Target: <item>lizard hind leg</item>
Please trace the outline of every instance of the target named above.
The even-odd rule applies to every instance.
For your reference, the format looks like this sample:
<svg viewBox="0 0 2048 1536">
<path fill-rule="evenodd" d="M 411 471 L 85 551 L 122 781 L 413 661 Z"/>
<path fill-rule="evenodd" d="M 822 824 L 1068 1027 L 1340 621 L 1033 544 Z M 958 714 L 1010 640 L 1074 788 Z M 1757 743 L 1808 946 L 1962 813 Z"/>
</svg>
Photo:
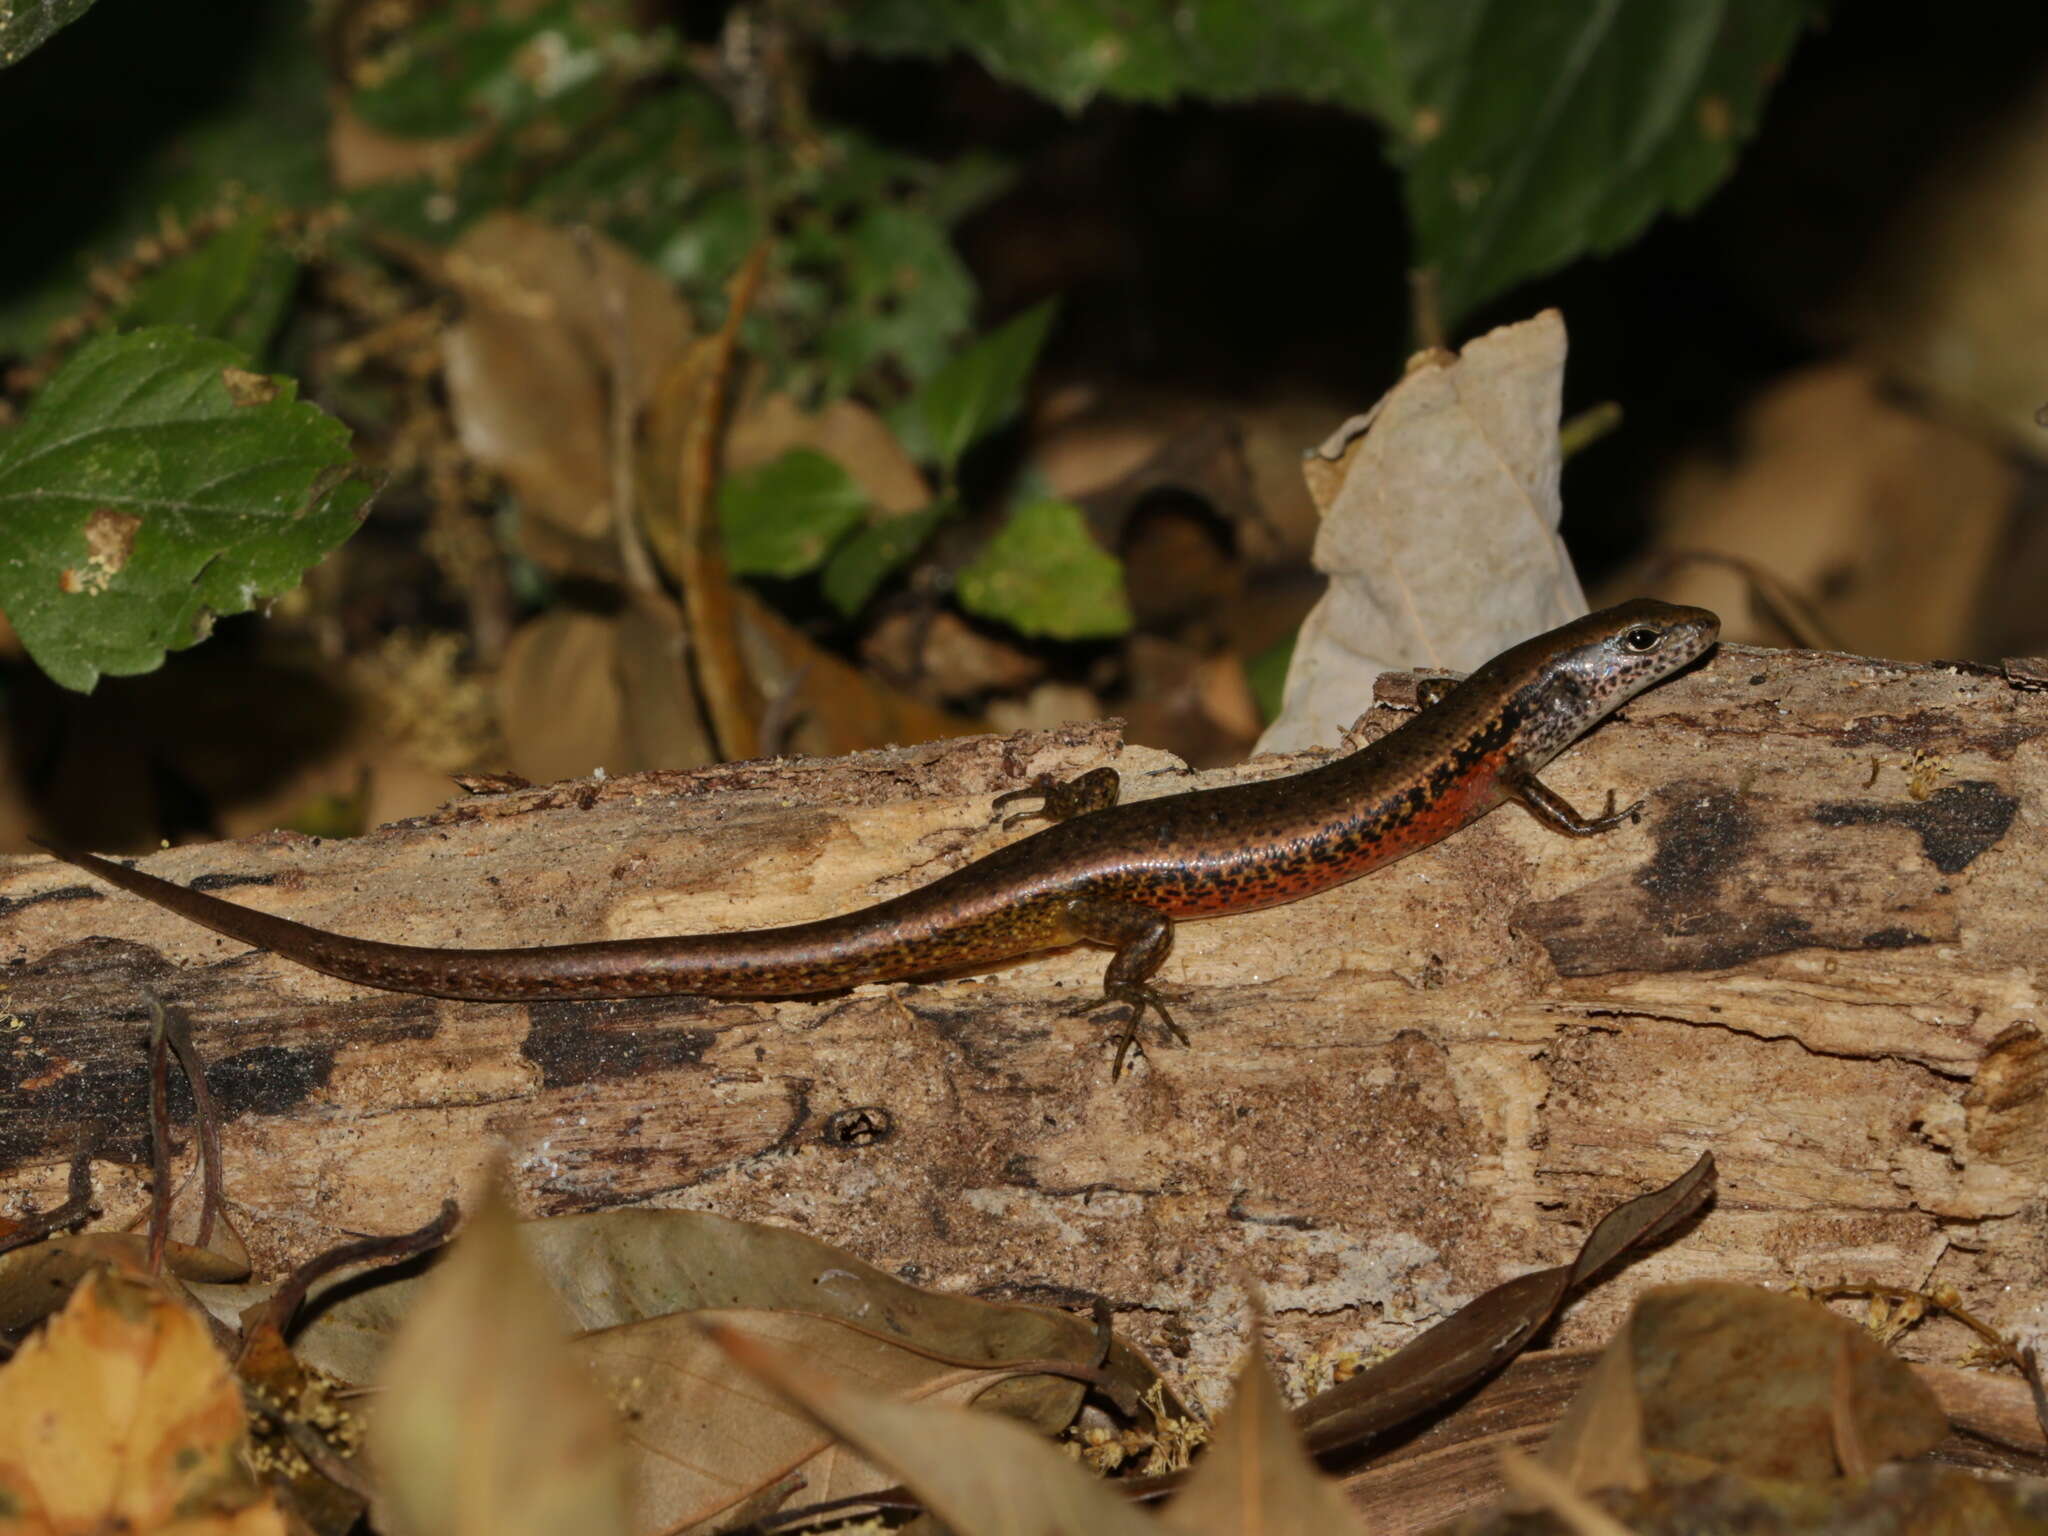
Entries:
<svg viewBox="0 0 2048 1536">
<path fill-rule="evenodd" d="M 1160 911 L 1141 903 L 1106 897 L 1083 896 L 1068 903 L 1068 914 L 1079 938 L 1113 947 L 1115 952 L 1105 974 L 1103 996 L 1075 1011 L 1082 1014 L 1119 1002 L 1131 1010 L 1113 1060 L 1112 1081 L 1119 1079 L 1147 1009 L 1156 1012 L 1167 1033 L 1185 1045 L 1189 1038 L 1173 1018 L 1159 992 L 1149 983 L 1171 949 L 1173 934 L 1172 920 Z"/>
</svg>

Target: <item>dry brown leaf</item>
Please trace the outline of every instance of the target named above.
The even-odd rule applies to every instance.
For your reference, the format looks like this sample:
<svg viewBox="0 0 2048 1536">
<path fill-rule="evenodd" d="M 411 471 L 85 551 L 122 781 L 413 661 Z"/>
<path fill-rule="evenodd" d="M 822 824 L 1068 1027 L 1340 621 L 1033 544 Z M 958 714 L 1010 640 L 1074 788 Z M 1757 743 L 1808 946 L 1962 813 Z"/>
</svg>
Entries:
<svg viewBox="0 0 2048 1536">
<path fill-rule="evenodd" d="M 242 1396 L 198 1317 L 146 1282 L 101 1272 L 80 1285 L 63 1311 L 0 1369 L 0 1531 L 26 1533 L 148 1532 L 174 1536 L 284 1536 L 284 1518 L 248 1468 Z"/>
<path fill-rule="evenodd" d="M 587 776 L 599 767 L 612 774 L 653 769 L 686 769 L 713 760 L 681 654 L 682 642 L 665 613 L 630 601 L 617 615 L 599 615 L 555 607 L 525 623 L 514 633 L 497 679 L 498 709 L 510 764 L 527 781 L 542 783 Z"/>
<path fill-rule="evenodd" d="M 770 703 L 791 725 L 783 741 L 774 744 L 778 752 L 831 757 L 882 745 L 901 745 L 978 733 L 984 726 L 977 719 L 944 711 L 894 689 L 821 647 L 743 587 L 734 592 L 734 610 L 742 654 Z"/>
<path fill-rule="evenodd" d="M 555 608 L 527 620 L 512 635 L 496 680 L 498 710 L 508 758 L 515 772 L 535 783 L 547 783 L 586 776 L 599 766 L 613 773 L 624 770 L 625 708 L 615 671 L 618 637 L 615 619 L 566 608 Z"/>
<path fill-rule="evenodd" d="M 1259 734 L 1259 712 L 1240 658 L 1228 651 L 1210 654 L 1159 636 L 1140 633 L 1132 636 L 1125 647 L 1130 679 L 1129 697 L 1122 707 L 1127 723 L 1126 736 L 1131 742 L 1170 747 L 1180 759 L 1196 767 L 1242 762 Z"/>
<path fill-rule="evenodd" d="M 636 419 L 658 381 L 683 354 L 691 335 L 689 316 L 665 279 L 604 236 L 570 234 L 517 214 L 498 212 L 480 221 L 448 252 L 443 270 L 466 301 L 465 316 L 445 335 L 444 352 L 454 420 L 466 451 L 512 483 L 528 516 L 600 555 L 615 512 L 609 433 L 614 389 Z M 528 546 L 535 559 L 565 559 L 571 546 Z"/>
<path fill-rule="evenodd" d="M 884 514 L 902 514 L 920 509 L 932 501 L 930 486 L 893 431 L 874 409 L 843 396 L 816 412 L 806 412 L 787 394 L 772 394 L 746 407 L 732 421 L 724 447 L 724 467 L 728 474 L 764 464 L 795 448 L 812 448 L 835 460 L 855 481 L 876 509 Z"/>
<path fill-rule="evenodd" d="M 1830 1479 L 1839 1474 L 1837 1412 L 1851 1414 L 1854 1439 L 1873 1466 L 1918 1455 L 1942 1440 L 1948 1423 L 1929 1390 L 1904 1363 L 1863 1330 L 1808 1300 L 1724 1281 L 1656 1288 L 1643 1294 L 1611 1349 L 1628 1353 L 1641 1411 L 1641 1443 L 1651 1452 L 1672 1453 L 1757 1477 L 1808 1482 Z M 1837 1371 L 1846 1371 L 1848 1384 L 1838 1391 Z"/>
<path fill-rule="evenodd" d="M 145 1269 L 149 1244 L 145 1232 L 88 1232 L 75 1235 L 57 1235 L 0 1256 L 0 1332 L 19 1331 L 55 1311 L 87 1275 L 101 1268 L 140 1275 Z M 194 1247 L 174 1238 L 165 1248 L 165 1271 L 181 1281 L 218 1285 L 243 1280 L 249 1272 L 247 1256 Z"/>
<path fill-rule="evenodd" d="M 784 1227 L 726 1219 L 703 1212 L 624 1209 L 521 1223 L 518 1242 L 582 1330 L 603 1330 L 687 1310 L 732 1306 L 830 1316 L 863 1327 L 880 1320 L 907 1345 L 956 1359 L 989 1362 L 1053 1356 L 1077 1362 L 1094 1361 L 1102 1351 L 1091 1324 L 1066 1313 L 918 1289 L 820 1240 Z M 351 1294 L 317 1310 L 295 1341 L 300 1357 L 351 1383 L 373 1380 L 386 1341 L 411 1315 L 424 1280 L 401 1277 L 351 1287 Z M 1073 1384 L 1036 1376 L 991 1389 L 990 1404 L 1055 1430 L 1071 1419 L 1081 1393 Z M 1112 1338 L 1105 1370 L 1133 1398 L 1159 1381 L 1147 1360 Z"/>
<path fill-rule="evenodd" d="M 1513 1447 L 1503 1446 L 1499 1453 L 1501 1479 L 1521 1509 L 1546 1512 L 1574 1536 L 1634 1536 L 1629 1527 L 1592 1502 L 1565 1478 L 1542 1461 L 1529 1457 Z"/>
<path fill-rule="evenodd" d="M 428 1277 L 418 1301 L 387 1355 L 368 1436 L 377 1478 L 376 1525 L 389 1536 L 435 1536 L 458 1531 L 487 1531 L 499 1536 L 597 1536 L 627 1530 L 622 1456 L 613 1415 L 566 1343 L 567 1315 L 563 1305 L 521 1250 L 512 1211 L 495 1191 L 488 1193 L 446 1257 Z"/>
<path fill-rule="evenodd" d="M 2041 365 L 2040 337 L 2048 326 L 2048 281 L 2040 257 L 2048 238 L 2048 81 L 2018 99 L 1989 132 L 1958 136 L 1953 151 L 1901 209 L 1858 285 L 1846 318 L 1862 353 L 1949 407 L 1971 411 L 2004 433 L 2010 443 L 2036 459 L 2048 457 L 2048 437 L 2036 417 L 2048 395 Z"/>
<path fill-rule="evenodd" d="M 1711 1154 L 1702 1154 L 1687 1171 L 1670 1183 L 1614 1207 L 1596 1224 L 1572 1262 L 1518 1276 L 1485 1292 L 1384 1359 L 1314 1396 L 1296 1411 L 1295 1422 L 1307 1443 L 1319 1455 L 1355 1448 L 1380 1433 L 1440 1405 L 1501 1370 L 1555 1314 L 1569 1294 L 1631 1251 L 1654 1243 L 1696 1214 L 1713 1194 L 1717 1170 Z"/>
<path fill-rule="evenodd" d="M 631 768 L 687 769 L 715 761 L 716 754 L 703 720 L 686 664 L 687 641 L 678 612 L 664 595 L 633 594 L 617 617 L 618 642 L 617 681 L 624 707 L 628 736 L 627 751 L 621 762 Z"/>
<path fill-rule="evenodd" d="M 966 700 L 988 693 L 1010 693 L 1021 689 L 1045 675 L 1046 660 L 981 629 L 947 608 L 924 613 L 896 611 L 882 616 L 862 638 L 862 656 L 886 675 L 911 679 L 924 695 L 942 700 Z"/>
<path fill-rule="evenodd" d="M 2016 493 L 2017 473 L 1993 448 L 1954 426 L 1914 413 L 1886 397 L 1876 375 L 1856 365 L 1834 364 L 1794 374 L 1760 397 L 1742 421 L 1734 462 L 1698 460 L 1677 473 L 1661 498 L 1661 552 L 1713 551 L 1764 571 L 1806 599 L 1839 645 L 1854 652 L 1909 660 L 1969 654 L 1979 618 L 1980 598 Z M 1626 578 L 1627 593 L 1711 606 L 1724 617 L 1723 640 L 1777 645 L 1788 639 L 1751 601 L 1749 580 L 1728 564 L 1684 563 L 1646 586 L 1637 575 Z"/>
<path fill-rule="evenodd" d="M 1413 359 L 1406 377 L 1367 413 L 1339 427 L 1311 462 L 1309 482 L 1325 509 L 1314 564 L 1330 576 L 1330 589 L 1302 627 L 1290 668 L 1282 713 L 1260 740 L 1266 752 L 1329 744 L 1365 707 L 1376 673 L 1415 665 L 1466 672 L 1518 641 L 1585 613 L 1585 599 L 1557 531 L 1561 459 L 1557 440 L 1565 349 L 1564 323 L 1554 310 L 1495 331 L 1468 344 L 1458 357 L 1432 352 Z"/>
<path fill-rule="evenodd" d="M 450 178 L 488 142 L 492 132 L 487 126 L 459 135 L 425 138 L 389 134 L 373 127 L 352 110 L 344 94 L 332 103 L 327 144 L 329 163 L 337 187 L 344 191 L 417 177 Z"/>
</svg>

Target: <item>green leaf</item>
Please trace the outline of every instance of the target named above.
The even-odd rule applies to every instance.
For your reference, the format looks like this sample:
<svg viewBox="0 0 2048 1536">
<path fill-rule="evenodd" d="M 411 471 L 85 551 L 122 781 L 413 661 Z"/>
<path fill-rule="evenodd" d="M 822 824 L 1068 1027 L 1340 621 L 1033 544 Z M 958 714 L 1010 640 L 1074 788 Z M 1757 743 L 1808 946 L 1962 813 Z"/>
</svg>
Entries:
<svg viewBox="0 0 2048 1536">
<path fill-rule="evenodd" d="M 798 447 L 759 467 L 726 477 L 719 489 L 718 510 L 727 558 L 734 572 L 789 579 L 815 569 L 823 563 L 835 544 L 864 520 L 869 506 L 864 491 L 836 461 L 815 450 Z"/>
<path fill-rule="evenodd" d="M 347 427 L 296 397 L 293 381 L 245 372 L 246 356 L 224 343 L 170 327 L 98 338 L 79 349 L 36 397 L 22 423 L 0 443 L 0 603 L 30 653 L 50 676 L 67 687 L 88 691 L 101 675 L 142 673 L 205 635 L 214 615 L 241 612 L 288 589 L 357 526 L 370 490 L 353 476 Z"/>
<path fill-rule="evenodd" d="M 1291 634 L 1250 659 L 1245 667 L 1247 679 L 1263 721 L 1269 724 L 1279 716 L 1284 699 L 1285 683 L 1299 635 Z"/>
<path fill-rule="evenodd" d="M 263 353 L 289 301 L 299 268 L 294 257 L 272 238 L 272 227 L 267 219 L 247 215 L 141 282 L 115 321 L 121 330 L 154 325 L 184 325 L 201 334 L 220 338 L 257 357 Z"/>
<path fill-rule="evenodd" d="M 956 591 L 962 607 L 975 615 L 1005 623 L 1024 635 L 1066 641 L 1113 638 L 1129 631 L 1132 623 L 1119 562 L 1095 544 L 1079 508 L 1061 500 L 1036 500 L 1020 506 L 974 561 L 959 572 Z"/>
<path fill-rule="evenodd" d="M 1438 274 L 1441 308 L 1448 321 L 1519 281 L 1633 239 L 1661 211 L 1693 209 L 1726 176 L 1801 28 L 1825 15 L 1825 0 L 1704 0 L 1663 6 L 1619 0 L 1297 0 L 1279 6 L 1229 0 L 859 0 L 830 22 L 837 41 L 890 53 L 968 50 L 986 67 L 1075 111 L 1100 94 L 1156 103 L 1186 94 L 1224 100 L 1283 95 L 1348 107 L 1376 118 L 1390 133 L 1390 155 L 1405 171 L 1405 197 L 1419 257 Z"/>
<path fill-rule="evenodd" d="M 930 379 L 946 361 L 954 341 L 970 324 L 976 289 L 941 220 L 917 208 L 884 201 L 861 212 L 850 231 L 840 232 L 822 210 L 812 220 L 803 249 L 820 267 L 831 261 L 842 264 L 849 295 L 818 341 L 828 363 L 826 390 L 832 394 L 843 393 L 877 364 L 894 363 L 913 380 Z"/>
<path fill-rule="evenodd" d="M 1033 89 L 1074 113 L 1099 94 L 1161 104 L 1186 94 L 1225 100 L 1286 94 L 1383 111 L 1395 103 L 1399 87 L 1385 11 L 1433 5 L 1434 0 L 1385 0 L 1374 6 L 1351 0 L 1293 0 L 1277 7 L 1250 0 L 1155 0 L 1134 5 L 1125 0 L 863 0 L 843 8 L 830 24 L 839 41 L 888 53 L 938 54 L 965 48 L 994 74 Z"/>
<path fill-rule="evenodd" d="M 1055 301 L 1049 300 L 1021 314 L 953 358 L 929 380 L 917 398 L 916 411 L 933 454 L 949 476 L 969 445 L 1011 417 L 1021 406 L 1026 383 L 1055 313 Z"/>
<path fill-rule="evenodd" d="M 42 44 L 58 30 L 83 15 L 94 0 L 0 0 L 0 67 L 15 64 Z"/>
<path fill-rule="evenodd" d="M 353 94 L 352 106 L 370 125 L 395 135 L 424 138 L 452 137 L 484 123 L 510 127 L 562 106 L 566 100 L 602 88 L 620 64 L 638 70 L 643 62 L 621 52 L 630 49 L 631 17 L 621 0 L 550 0 L 536 7 L 456 6 L 433 8 L 390 34 L 384 54 L 365 61 L 364 71 L 374 82 Z M 651 36 L 643 42 L 651 52 L 658 46 Z"/>
<path fill-rule="evenodd" d="M 890 575 L 914 558 L 941 521 L 953 511 L 952 503 L 942 501 L 868 525 L 838 546 L 824 568 L 821 585 L 824 594 L 842 616 L 850 618 L 863 609 Z"/>
<path fill-rule="evenodd" d="M 1415 72 L 1406 87 L 1413 111 L 1399 127 L 1407 206 L 1421 262 L 1437 271 L 1442 313 L 1451 321 L 1493 295 L 1588 252 L 1609 253 L 1636 237 L 1661 211 L 1694 209 L 1732 169 L 1738 147 L 1754 130 L 1764 98 L 1802 27 L 1818 14 L 1817 0 L 1719 0 L 1712 4 L 1664 6 L 1597 0 L 1532 5 L 1454 0 L 1405 15 L 1406 25 L 1436 46 L 1414 53 Z"/>
<path fill-rule="evenodd" d="M 9 187 L 15 206 L 35 209 L 34 218 L 11 218 L 0 246 L 0 351 L 34 355 L 44 347 L 50 326 L 86 305 L 94 263 L 125 258 L 136 239 L 155 233 L 166 214 L 184 218 L 219 205 L 230 182 L 279 206 L 310 207 L 331 195 L 325 153 L 328 121 L 325 78 L 304 6 L 144 5 L 112 6 L 87 17 L 72 34 L 9 73 L 0 96 L 0 143 L 7 146 Z M 149 80 L 148 90 L 109 89 L 118 80 Z"/>
<path fill-rule="evenodd" d="M 710 166 L 713 174 L 741 172 L 728 117 L 708 91 L 687 84 L 636 95 L 634 89 L 674 60 L 674 36 L 665 29 L 638 30 L 626 0 L 546 0 L 534 5 L 440 6 L 391 33 L 382 52 L 365 61 L 358 73 L 370 82 L 351 97 L 351 106 L 367 123 L 399 137 L 452 140 L 481 133 L 448 177 L 424 175 L 362 187 L 349 195 L 361 221 L 434 245 L 448 244 L 484 213 L 519 206 L 558 224 L 595 223 L 648 257 L 670 236 Z"/>
</svg>

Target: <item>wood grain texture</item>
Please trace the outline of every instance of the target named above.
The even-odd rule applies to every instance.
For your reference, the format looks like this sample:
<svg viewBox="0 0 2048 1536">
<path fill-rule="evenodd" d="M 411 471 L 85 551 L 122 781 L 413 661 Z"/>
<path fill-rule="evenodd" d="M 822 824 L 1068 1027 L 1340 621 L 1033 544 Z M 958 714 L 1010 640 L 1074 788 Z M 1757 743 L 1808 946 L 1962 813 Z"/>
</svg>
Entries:
<svg viewBox="0 0 2048 1536">
<path fill-rule="evenodd" d="M 792 1002 L 459 1003 L 365 991 L 245 950 L 38 857 L 0 862 L 0 1201 L 53 1204 L 82 1127 L 113 1219 L 142 1203 L 144 982 L 188 1010 L 225 1114 L 229 1196 L 260 1264 L 273 1272 L 352 1232 L 410 1229 L 470 1185 L 493 1147 L 508 1148 L 524 1207 L 533 1215 L 650 1201 L 796 1225 L 918 1282 L 1054 1304 L 1107 1296 L 1134 1336 L 1212 1378 L 1237 1350 L 1237 1277 L 1262 1279 L 1282 1351 L 1394 1344 L 1506 1275 L 1566 1258 L 1599 1214 L 1715 1150 L 1722 1194 L 1698 1227 L 1577 1307 L 1561 1340 L 1598 1338 L 1644 1283 L 1700 1275 L 1948 1283 L 1995 1322 L 2035 1296 L 2048 1224 L 2048 1050 L 2040 1037 L 2048 956 L 2048 698 L 1991 672 L 1729 647 L 1568 751 L 1544 777 L 1581 808 L 1647 794 L 1644 823 L 1586 841 L 1555 837 L 1515 808 L 1354 885 L 1265 913 L 1184 925 L 1160 979 L 1194 1041 L 1109 1082 L 1113 1022 L 1067 1014 L 1097 996 L 1105 952 L 1081 950 L 981 978 Z M 426 943 L 496 945 L 756 926 L 824 915 L 902 891 L 1001 843 L 989 800 L 1035 775 L 1116 763 L 1133 797 L 1189 785 L 1101 725 L 816 761 L 744 764 L 479 797 L 346 844 L 283 836 L 161 853 L 147 867 L 324 927 Z M 1267 758 L 1204 783 L 1285 771 Z"/>
</svg>

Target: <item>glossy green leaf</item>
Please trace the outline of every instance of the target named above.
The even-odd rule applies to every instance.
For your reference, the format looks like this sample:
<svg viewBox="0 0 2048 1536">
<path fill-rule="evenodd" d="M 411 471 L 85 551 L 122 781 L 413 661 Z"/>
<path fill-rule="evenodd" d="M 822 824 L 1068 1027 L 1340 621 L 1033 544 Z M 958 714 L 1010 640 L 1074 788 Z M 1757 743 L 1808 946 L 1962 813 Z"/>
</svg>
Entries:
<svg viewBox="0 0 2048 1536">
<path fill-rule="evenodd" d="M 798 447 L 759 467 L 727 476 L 718 492 L 718 510 L 728 563 L 738 574 L 790 578 L 820 567 L 837 543 L 864 520 L 869 506 L 864 491 L 836 461 L 815 450 Z"/>
<path fill-rule="evenodd" d="M 39 353 L 52 324 L 80 310 L 90 299 L 88 276 L 97 264 L 125 259 L 138 238 L 155 234 L 166 215 L 184 219 L 217 206 L 230 183 L 281 206 L 311 207 L 331 194 L 325 150 L 328 117 L 322 68 L 305 6 L 130 5 L 89 14 L 72 34 L 6 74 L 0 97 L 0 142 L 6 145 L 13 210 L 0 243 L 0 352 Z M 118 81 L 149 81 L 148 89 L 117 89 Z"/>
<path fill-rule="evenodd" d="M 929 380 L 917 397 L 915 408 L 932 454 L 950 475 L 968 446 L 1015 415 L 1023 403 L 1025 386 L 1056 311 L 1054 301 L 1046 301 L 1018 316 L 954 357 Z"/>
<path fill-rule="evenodd" d="M 296 585 L 302 573 L 355 529 L 369 492 L 352 470 L 348 429 L 312 405 L 296 401 L 293 381 L 244 371 L 248 358 L 225 343 L 175 328 L 153 328 L 98 339 L 81 348 L 35 398 L 23 422 L 0 441 L 0 603 L 32 656 L 60 684 L 88 691 L 101 675 L 143 672 L 206 634 L 214 616 L 241 612 Z"/>
<path fill-rule="evenodd" d="M 116 320 L 123 330 L 155 325 L 179 325 L 227 341 L 253 356 L 261 356 L 283 315 L 297 277 L 298 261 L 276 241 L 268 219 L 244 217 L 142 281 Z"/>
<path fill-rule="evenodd" d="M 1726 176 L 1801 28 L 1824 14 L 1823 0 L 1705 0 L 1693 5 L 1656 5 L 1614 0 L 1406 0 L 1303 0 L 1283 7 L 1232 0 L 865 0 L 845 8 L 833 23 L 841 41 L 889 52 L 939 53 L 964 47 L 992 71 L 1076 111 L 1099 94 L 1159 103 L 1184 94 L 1223 100 L 1282 95 L 1348 107 L 1380 120 L 1401 169 L 1418 262 L 1435 271 L 1447 321 L 1521 280 L 1634 239 L 1659 212 L 1691 210 Z"/>
<path fill-rule="evenodd" d="M 1355 0 L 1294 0 L 1281 7 L 1247 0 L 862 0 L 843 8 L 834 25 L 841 40 L 888 53 L 936 54 L 959 48 L 973 53 L 991 72 L 1037 91 L 1073 112 L 1101 94 L 1161 104 L 1185 94 L 1228 100 L 1285 93 L 1377 110 L 1390 107 L 1399 89 L 1385 12 L 1429 0 L 1394 0 L 1362 5 Z"/>
<path fill-rule="evenodd" d="M 482 125 L 510 126 L 559 107 L 566 98 L 600 88 L 619 67 L 651 67 L 624 56 L 636 45 L 629 9 L 617 0 L 549 0 L 537 6 L 452 6 L 431 8 L 389 35 L 385 52 L 365 63 L 372 82 L 354 94 L 351 105 L 372 126 L 403 137 L 451 137 Z M 664 46 L 653 36 L 636 41 L 652 54 Z"/>
<path fill-rule="evenodd" d="M 81 16 L 91 7 L 93 0 L 6 0 L 0 6 L 0 68 L 16 63 L 45 42 L 56 32 Z"/>
<path fill-rule="evenodd" d="M 1420 260 L 1438 273 L 1440 301 L 1448 320 L 1521 281 L 1586 254 L 1613 251 L 1639 235 L 1659 213 L 1696 208 L 1733 167 L 1738 147 L 1753 132 L 1766 94 L 1802 27 L 1818 13 L 1813 0 L 1726 0 L 1679 6 L 1634 5 L 1618 0 L 1529 5 L 1497 0 L 1454 0 L 1404 17 L 1410 32 L 1436 45 L 1416 50 L 1406 92 L 1413 109 L 1397 129 L 1410 220 Z"/>
<path fill-rule="evenodd" d="M 851 617 L 865 607 L 889 576 L 914 558 L 938 525 L 953 510 L 950 503 L 940 502 L 871 524 L 840 544 L 827 563 L 821 580 L 824 594 L 842 616 Z"/>
<path fill-rule="evenodd" d="M 953 245 L 944 222 L 915 206 L 883 201 L 859 215 L 850 231 L 841 232 L 824 219 L 813 220 L 811 251 L 840 266 L 849 294 L 829 321 L 818 343 L 829 365 L 824 386 L 829 394 L 843 393 L 878 364 L 893 363 L 912 380 L 928 379 L 940 370 L 971 321 L 975 295 L 973 280 Z"/>
<path fill-rule="evenodd" d="M 1120 563 L 1095 542 L 1079 509 L 1070 503 L 1047 499 L 1021 504 L 974 561 L 959 572 L 956 590 L 961 606 L 974 615 L 1004 623 L 1025 635 L 1067 641 L 1111 638 L 1127 632 L 1132 624 Z"/>
</svg>

